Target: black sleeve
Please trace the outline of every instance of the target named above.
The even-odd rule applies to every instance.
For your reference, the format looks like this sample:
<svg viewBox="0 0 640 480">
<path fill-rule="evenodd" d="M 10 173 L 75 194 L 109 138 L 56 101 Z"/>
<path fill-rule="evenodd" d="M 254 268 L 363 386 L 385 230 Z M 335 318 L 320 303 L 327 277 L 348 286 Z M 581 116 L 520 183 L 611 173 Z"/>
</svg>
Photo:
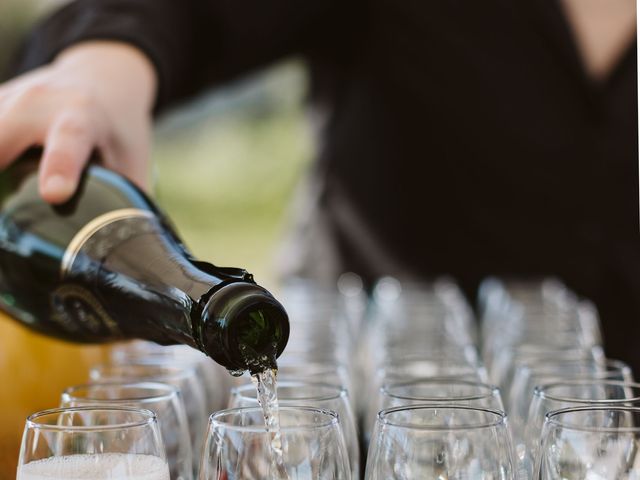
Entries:
<svg viewBox="0 0 640 480">
<path fill-rule="evenodd" d="M 17 74 L 49 62 L 64 48 L 81 41 L 101 39 L 120 40 L 133 44 L 146 53 L 157 69 L 160 86 L 156 106 L 156 110 L 211 85 L 225 81 L 284 56 L 303 51 L 311 45 L 330 38 L 335 33 L 332 25 L 343 17 L 339 0 L 76 0 L 43 21 L 33 30 L 16 58 L 12 73 Z"/>
</svg>

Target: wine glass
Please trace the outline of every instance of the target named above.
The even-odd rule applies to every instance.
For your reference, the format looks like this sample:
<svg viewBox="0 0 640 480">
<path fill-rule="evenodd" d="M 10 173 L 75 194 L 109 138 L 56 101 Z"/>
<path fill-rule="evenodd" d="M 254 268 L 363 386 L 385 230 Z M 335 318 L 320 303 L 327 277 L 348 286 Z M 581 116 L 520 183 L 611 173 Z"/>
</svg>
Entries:
<svg viewBox="0 0 640 480">
<path fill-rule="evenodd" d="M 380 408 L 380 391 L 383 386 L 389 384 L 408 382 L 421 379 L 446 377 L 451 378 L 458 378 L 471 381 L 486 382 L 488 378 L 487 373 L 477 356 L 475 349 L 464 349 L 463 354 L 455 354 L 451 352 L 441 355 L 430 351 L 421 355 L 407 357 L 401 360 L 388 361 L 372 373 L 361 409 L 365 412 L 365 420 L 363 424 L 365 441 L 370 437 L 373 423 Z"/>
<path fill-rule="evenodd" d="M 587 478 L 600 479 L 633 480 L 640 478 L 640 409 L 632 407 L 610 407 L 600 406 L 570 408 L 548 413 L 543 430 L 540 451 L 537 461 L 534 478 L 540 480 L 579 480 Z"/>
<path fill-rule="evenodd" d="M 370 408 L 365 423 L 365 441 L 368 441 L 374 426 L 377 412 L 381 410 L 396 407 L 420 404 L 447 405 L 457 405 L 486 408 L 498 410 L 504 410 L 499 390 L 496 386 L 456 377 L 429 377 L 427 378 L 419 378 L 407 381 L 392 381 L 380 387 L 378 395 L 370 400 Z"/>
<path fill-rule="evenodd" d="M 371 327 L 367 332 L 368 337 L 366 342 L 368 350 L 367 361 L 372 371 L 383 362 L 400 360 L 409 355 L 422 353 L 426 351 L 435 352 L 434 357 L 440 357 L 454 351 L 458 352 L 468 346 L 476 344 L 475 325 L 471 318 L 470 308 L 456 285 L 449 280 L 437 279 L 432 282 L 419 283 L 386 277 L 379 280 L 374 288 L 369 316 Z"/>
<path fill-rule="evenodd" d="M 365 476 L 368 480 L 458 479 L 513 480 L 515 467 L 505 414 L 496 410 L 459 406 L 412 405 L 384 410 L 379 413 L 370 445 Z"/>
<path fill-rule="evenodd" d="M 265 421 L 262 408 L 250 407 L 224 410 L 215 413 L 210 417 L 209 428 L 202 459 L 200 480 L 238 479 L 249 480 L 275 479 L 280 480 L 347 480 L 351 478 L 345 445 L 335 412 L 311 407 L 281 407 L 279 412 L 280 422 L 279 435 L 265 427 Z"/>
<path fill-rule="evenodd" d="M 67 387 L 61 397 L 61 407 L 73 407 L 86 406 L 103 407 L 111 405 L 135 407 L 151 410 L 157 415 L 160 429 L 164 442 L 172 480 L 191 480 L 193 476 L 192 466 L 193 462 L 191 443 L 184 404 L 178 390 L 174 387 L 163 383 L 143 382 L 136 383 L 100 383 Z"/>
<path fill-rule="evenodd" d="M 165 450 L 155 414 L 151 411 L 127 407 L 78 407 L 47 410 L 29 416 L 25 426 L 19 460 L 17 480 L 112 480 L 169 480 L 169 469 L 165 455 Z"/>
<path fill-rule="evenodd" d="M 455 354 L 450 352 L 442 355 L 431 352 L 425 354 L 408 356 L 401 359 L 386 361 L 376 369 L 371 380 L 371 396 L 376 395 L 384 384 L 433 377 L 453 377 L 482 382 L 486 382 L 488 378 L 487 373 L 478 358 L 471 359 L 467 356 L 467 352 L 472 350 L 465 350 L 464 354 Z"/>
<path fill-rule="evenodd" d="M 471 344 L 455 345 L 448 343 L 446 339 L 438 337 L 427 342 L 418 337 L 407 341 L 407 343 L 421 344 L 422 348 L 418 351 L 413 351 L 405 347 L 400 343 L 382 352 L 383 357 L 376 367 L 383 372 L 387 370 L 391 373 L 403 373 L 412 377 L 443 376 L 456 376 L 473 374 L 483 380 L 484 367 L 478 353 L 477 347 Z M 436 345 L 432 348 L 426 349 L 425 345 Z M 398 350 L 395 354 L 393 349 Z"/>
<path fill-rule="evenodd" d="M 607 359 L 601 360 L 566 360 L 548 359 L 543 361 L 524 362 L 516 367 L 509 397 L 510 401 L 508 411 L 512 432 L 518 432 L 514 436 L 519 438 L 522 434 L 531 399 L 536 386 L 564 380 L 609 380 L 629 382 L 633 382 L 633 377 L 630 366 L 618 360 Z"/>
<path fill-rule="evenodd" d="M 225 368 L 213 361 L 202 352 L 186 345 L 178 345 L 162 346 L 151 342 L 141 341 L 122 343 L 113 348 L 111 354 L 111 364 L 133 364 L 178 365 L 185 365 L 189 367 L 193 367 L 198 377 L 201 381 L 205 396 L 207 411 L 212 412 L 226 407 L 228 400 L 228 393 L 232 385 L 232 377 Z"/>
<path fill-rule="evenodd" d="M 537 456 L 541 434 L 546 414 L 552 411 L 568 408 L 584 406 L 601 407 L 640 406 L 640 384 L 636 383 L 605 380 L 565 380 L 538 386 L 534 389 L 533 398 L 530 405 L 524 435 L 524 445 L 518 446 L 519 454 L 523 467 L 531 474 L 533 469 L 533 462 Z"/>
<path fill-rule="evenodd" d="M 130 363 L 126 364 L 104 364 L 93 367 L 90 371 L 90 380 L 96 382 L 149 381 L 155 381 L 169 384 L 178 388 L 184 401 L 191 440 L 192 452 L 197 452 L 201 450 L 204 438 L 204 426 L 207 420 L 207 412 L 203 387 L 194 367 L 186 365 L 164 365 L 137 363 Z M 194 476 L 197 476 L 198 460 L 194 454 L 193 464 Z"/>
<path fill-rule="evenodd" d="M 280 406 L 309 406 L 334 411 L 338 414 L 339 424 L 344 436 L 352 477 L 357 480 L 360 476 L 360 461 L 358 437 L 355 421 L 348 395 L 344 388 L 333 385 L 297 380 L 288 380 L 286 381 L 278 381 L 278 401 Z M 253 407 L 258 406 L 256 387 L 252 384 L 237 387 L 232 390 L 230 407 Z"/>
<path fill-rule="evenodd" d="M 568 341 L 562 338 L 562 334 L 558 334 L 555 338 L 529 343 L 520 343 L 516 345 L 502 345 L 491 362 L 487 364 L 492 382 L 500 387 L 505 394 L 504 399 L 509 405 L 509 397 L 517 366 L 525 362 L 532 363 L 548 360 L 567 361 L 604 361 L 605 356 L 602 347 L 598 345 L 588 346 L 574 344 L 575 336 L 572 332 Z"/>
</svg>

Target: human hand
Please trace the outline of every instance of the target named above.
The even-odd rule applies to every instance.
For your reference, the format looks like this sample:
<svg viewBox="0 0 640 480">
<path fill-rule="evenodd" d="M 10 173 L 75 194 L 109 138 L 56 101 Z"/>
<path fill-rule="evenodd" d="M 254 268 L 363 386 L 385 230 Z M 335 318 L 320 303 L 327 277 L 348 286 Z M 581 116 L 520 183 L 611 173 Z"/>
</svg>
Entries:
<svg viewBox="0 0 640 480">
<path fill-rule="evenodd" d="M 15 78 L 0 86 L 0 169 L 5 168 L 30 146 L 43 146 L 43 154 L 40 165 L 39 187 L 42 197 L 48 202 L 55 204 L 68 200 L 76 190 L 82 171 L 93 149 L 98 149 L 104 166 L 124 175 L 143 188 L 147 186 L 152 126 L 151 112 L 156 90 L 156 78 L 154 68 L 148 59 L 134 47 L 122 43 L 97 41 L 79 44 L 64 51 L 50 64 Z"/>
</svg>

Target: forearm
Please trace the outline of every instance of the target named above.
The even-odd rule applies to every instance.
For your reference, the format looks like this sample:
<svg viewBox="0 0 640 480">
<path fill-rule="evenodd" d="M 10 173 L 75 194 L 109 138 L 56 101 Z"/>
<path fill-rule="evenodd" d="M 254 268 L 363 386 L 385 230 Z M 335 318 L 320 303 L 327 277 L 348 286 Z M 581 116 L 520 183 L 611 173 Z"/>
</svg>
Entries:
<svg viewBox="0 0 640 480">
<path fill-rule="evenodd" d="M 124 43 L 133 46 L 147 58 L 154 68 L 157 81 L 154 100 L 156 109 L 160 109 L 190 93 L 194 88 L 193 81 L 197 76 L 197 67 L 193 60 L 194 45 L 193 30 L 194 6 L 203 0 L 77 0 L 67 5 L 37 25 L 26 39 L 21 50 L 17 52 L 11 74 L 18 75 L 50 63 L 59 58 L 65 57 L 67 52 L 75 50 L 77 44 L 103 41 Z"/>
<path fill-rule="evenodd" d="M 63 50 L 74 44 L 96 39 L 121 41 L 133 45 L 146 55 L 154 65 L 158 78 L 156 111 L 213 85 L 228 81 L 288 55 L 319 48 L 343 50 L 348 41 L 344 33 L 354 31 L 358 25 L 358 15 L 362 15 L 361 0 L 348 0 L 344 2 L 332 0 L 248 0 L 241 2 L 230 0 L 76 0 L 39 25 L 30 36 L 18 58 L 15 73 L 20 73 L 50 62 Z"/>
</svg>

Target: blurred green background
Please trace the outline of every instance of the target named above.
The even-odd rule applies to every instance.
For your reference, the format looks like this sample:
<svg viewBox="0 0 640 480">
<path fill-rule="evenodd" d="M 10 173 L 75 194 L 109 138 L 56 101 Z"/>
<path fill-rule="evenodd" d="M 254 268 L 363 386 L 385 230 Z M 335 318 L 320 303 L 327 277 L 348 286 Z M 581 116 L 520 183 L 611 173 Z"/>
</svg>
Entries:
<svg viewBox="0 0 640 480">
<path fill-rule="evenodd" d="M 306 125 L 302 105 L 305 89 L 305 75 L 301 64 L 292 60 L 240 81 L 233 85 L 195 98 L 183 107 L 159 119 L 155 136 L 154 159 L 155 196 L 174 222 L 185 241 L 198 257 L 222 265 L 245 267 L 255 274 L 258 281 L 268 287 L 276 282 L 275 256 L 289 221 L 289 204 L 297 184 L 308 165 L 312 150 L 311 136 Z M 48 11 L 62 4 L 64 0 L 0 0 L 0 72 L 31 24 Z"/>
</svg>

